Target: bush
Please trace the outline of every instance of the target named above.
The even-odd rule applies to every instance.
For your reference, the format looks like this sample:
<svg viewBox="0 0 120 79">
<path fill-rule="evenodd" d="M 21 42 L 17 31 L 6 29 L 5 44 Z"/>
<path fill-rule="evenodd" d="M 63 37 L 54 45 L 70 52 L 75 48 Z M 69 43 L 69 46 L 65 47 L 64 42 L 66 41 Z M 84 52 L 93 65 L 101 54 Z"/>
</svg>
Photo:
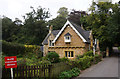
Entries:
<svg viewBox="0 0 120 79">
<path fill-rule="evenodd" d="M 120 47 L 117 48 L 120 50 Z"/>
<path fill-rule="evenodd" d="M 50 61 L 50 62 L 55 63 L 59 62 L 59 55 L 55 52 L 50 52 L 46 55 L 47 57 Z"/>
<path fill-rule="evenodd" d="M 83 58 L 83 55 L 77 55 L 76 59 L 77 58 L 78 59 Z"/>
<path fill-rule="evenodd" d="M 83 54 L 85 56 L 94 56 L 93 51 L 89 51 Z"/>
<path fill-rule="evenodd" d="M 2 41 L 2 51 L 4 55 L 9 56 L 15 56 L 19 57 L 20 55 L 20 57 L 25 55 L 26 53 L 27 58 L 31 58 L 35 53 L 38 58 L 42 57 L 42 52 L 40 50 L 40 46 L 32 45 L 24 45 L 16 43 L 6 42 L 7 41 Z"/>
<path fill-rule="evenodd" d="M 51 62 L 47 60 L 43 60 L 37 63 L 39 64 L 36 65 L 51 65 Z"/>
<path fill-rule="evenodd" d="M 94 57 L 95 61 L 95 65 L 96 64 L 101 61 L 101 56 L 103 55 L 99 54 L 101 55 L 96 54 Z"/>
<path fill-rule="evenodd" d="M 69 61 L 69 59 L 65 57 L 64 57 L 60 59 L 61 62 L 65 62 Z"/>
<path fill-rule="evenodd" d="M 80 69 L 76 68 L 74 68 L 70 71 L 72 72 L 72 77 L 75 77 L 79 75 L 80 73 Z"/>
<path fill-rule="evenodd" d="M 14 43 L 3 41 L 2 42 L 2 51 L 4 55 L 10 56 L 15 55 L 19 55 L 20 54 L 21 55 L 25 53 L 25 51 L 24 53 L 25 49 L 24 45 L 20 44 Z"/>
<path fill-rule="evenodd" d="M 90 57 L 88 56 L 84 56 L 84 57 L 79 59 L 78 62 L 81 66 L 82 71 L 83 70 L 89 67 L 90 67 L 91 63 L 90 61 L 91 61 Z"/>
<path fill-rule="evenodd" d="M 75 77 L 79 75 L 80 74 L 80 70 L 77 68 L 73 68 L 72 70 L 61 72 L 59 76 L 59 79 L 70 79 L 71 77 Z"/>
</svg>

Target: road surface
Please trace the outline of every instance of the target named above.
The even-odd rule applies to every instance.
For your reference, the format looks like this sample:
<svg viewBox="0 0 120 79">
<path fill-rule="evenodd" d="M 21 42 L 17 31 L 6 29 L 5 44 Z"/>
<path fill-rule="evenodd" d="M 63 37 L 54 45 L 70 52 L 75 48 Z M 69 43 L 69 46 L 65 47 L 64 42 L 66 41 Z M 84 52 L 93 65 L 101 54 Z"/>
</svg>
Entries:
<svg viewBox="0 0 120 79">
<path fill-rule="evenodd" d="M 100 79 L 98 77 L 107 77 L 103 79 L 119 79 L 117 78 L 118 76 L 118 68 L 119 70 L 118 65 L 119 67 L 118 62 L 118 57 L 114 56 L 115 57 L 109 57 L 102 59 L 104 60 L 98 63 L 99 64 L 94 65 L 87 69 L 81 72 L 81 74 L 77 77 L 73 79 L 82 79 L 83 78 L 84 79 L 86 76 L 86 79 L 96 79 L 97 76 L 97 78 L 98 79 Z M 120 59 L 119 62 L 120 64 Z M 107 78 L 108 77 L 110 78 Z"/>
</svg>

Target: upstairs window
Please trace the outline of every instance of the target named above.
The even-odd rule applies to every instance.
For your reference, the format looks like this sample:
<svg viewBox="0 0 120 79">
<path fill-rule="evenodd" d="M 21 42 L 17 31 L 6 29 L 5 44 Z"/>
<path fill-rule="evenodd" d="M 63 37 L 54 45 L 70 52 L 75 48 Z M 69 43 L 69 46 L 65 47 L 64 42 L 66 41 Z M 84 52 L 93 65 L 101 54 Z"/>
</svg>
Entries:
<svg viewBox="0 0 120 79">
<path fill-rule="evenodd" d="M 49 46 L 54 46 L 54 43 L 51 42 L 54 40 L 49 40 Z"/>
<path fill-rule="evenodd" d="M 64 35 L 64 40 L 66 43 L 70 43 L 71 41 L 71 37 L 70 33 L 68 33 Z"/>
</svg>

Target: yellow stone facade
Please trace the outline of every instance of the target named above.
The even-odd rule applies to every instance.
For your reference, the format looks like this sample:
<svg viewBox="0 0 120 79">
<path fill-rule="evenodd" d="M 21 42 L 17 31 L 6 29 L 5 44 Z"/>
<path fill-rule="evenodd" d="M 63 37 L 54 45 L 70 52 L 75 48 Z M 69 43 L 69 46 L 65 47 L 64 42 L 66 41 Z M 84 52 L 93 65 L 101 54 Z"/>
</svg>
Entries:
<svg viewBox="0 0 120 79">
<path fill-rule="evenodd" d="M 65 51 L 73 51 L 74 55 L 74 57 L 69 57 L 67 58 L 73 59 L 78 55 L 82 55 L 84 53 L 89 50 L 89 44 L 83 42 L 83 41 L 78 35 L 72 28 L 73 27 L 67 26 L 59 37 L 56 41 L 54 45 L 55 46 L 49 46 L 49 40 L 53 40 L 55 38 L 53 34 L 50 35 L 48 39 L 48 45 L 44 45 L 44 57 L 48 52 L 53 51 L 54 51 L 59 54 L 60 58 L 66 57 L 65 56 Z M 71 42 L 68 44 L 66 44 L 64 40 L 64 36 L 66 33 L 70 33 L 71 35 Z"/>
</svg>

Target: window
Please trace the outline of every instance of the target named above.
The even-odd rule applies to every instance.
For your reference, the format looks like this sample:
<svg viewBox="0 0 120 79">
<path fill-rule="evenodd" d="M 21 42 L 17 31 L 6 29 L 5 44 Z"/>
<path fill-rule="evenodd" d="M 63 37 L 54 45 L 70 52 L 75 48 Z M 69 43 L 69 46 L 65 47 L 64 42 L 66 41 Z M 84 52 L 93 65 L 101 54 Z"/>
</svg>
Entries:
<svg viewBox="0 0 120 79">
<path fill-rule="evenodd" d="M 72 51 L 65 51 L 65 57 L 74 57 L 74 52 Z"/>
<path fill-rule="evenodd" d="M 54 43 L 51 42 L 54 40 L 49 40 L 49 46 L 54 46 Z"/>
<path fill-rule="evenodd" d="M 66 40 L 70 40 L 70 36 L 66 36 L 65 38 Z"/>
<path fill-rule="evenodd" d="M 72 34 L 68 33 L 64 35 L 64 39 L 66 43 L 70 43 L 71 41 L 71 35 Z"/>
</svg>

